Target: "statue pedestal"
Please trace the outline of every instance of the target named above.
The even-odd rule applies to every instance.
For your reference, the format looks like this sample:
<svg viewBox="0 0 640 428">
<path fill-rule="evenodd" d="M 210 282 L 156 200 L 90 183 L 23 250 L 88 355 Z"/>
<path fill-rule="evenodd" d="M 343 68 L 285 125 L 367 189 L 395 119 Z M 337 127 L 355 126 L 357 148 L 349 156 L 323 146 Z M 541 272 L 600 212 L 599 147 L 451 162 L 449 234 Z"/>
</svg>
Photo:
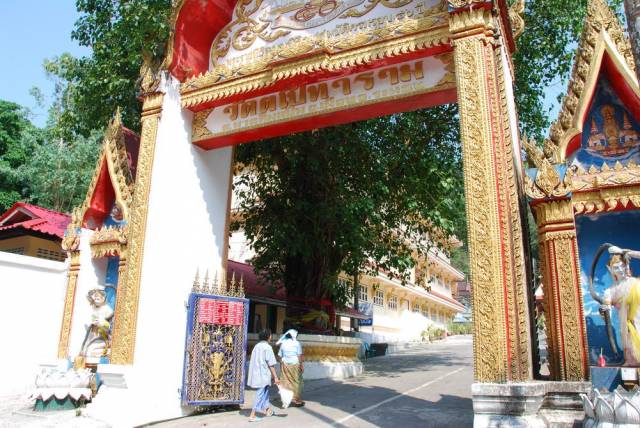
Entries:
<svg viewBox="0 0 640 428">
<path fill-rule="evenodd" d="M 591 387 L 591 382 L 528 382 L 504 384 L 477 383 L 472 386 L 473 404 L 475 416 L 474 421 L 474 427 L 511 427 L 534 428 L 552 426 L 571 426 L 585 418 L 579 393 L 587 393 Z"/>
<path fill-rule="evenodd" d="M 139 366 L 132 366 L 108 364 L 99 364 L 97 370 L 102 381 L 102 385 L 92 402 L 88 404 L 84 413 L 88 416 L 103 421 L 116 428 L 123 427 L 129 427 L 157 421 L 172 419 L 190 414 L 193 410 L 181 406 L 180 393 L 178 389 L 172 391 L 164 385 L 160 384 L 145 371 L 141 371 Z M 162 367 L 157 367 L 154 376 L 162 376 Z"/>
</svg>

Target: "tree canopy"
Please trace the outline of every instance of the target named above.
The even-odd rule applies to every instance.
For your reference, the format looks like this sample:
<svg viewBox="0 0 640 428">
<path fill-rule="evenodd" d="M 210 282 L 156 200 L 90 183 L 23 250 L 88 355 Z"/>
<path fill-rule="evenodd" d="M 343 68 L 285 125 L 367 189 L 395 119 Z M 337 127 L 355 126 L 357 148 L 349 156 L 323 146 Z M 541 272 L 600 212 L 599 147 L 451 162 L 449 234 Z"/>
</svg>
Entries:
<svg viewBox="0 0 640 428">
<path fill-rule="evenodd" d="M 294 296 L 310 300 L 331 298 L 340 301 L 348 297 L 344 290 L 334 289 L 338 273 L 376 272 L 380 270 L 400 273 L 413 266 L 415 253 L 427 253 L 436 239 L 435 232 L 444 237 L 464 228 L 464 203 L 459 191 L 462 186 L 461 162 L 458 127 L 451 124 L 457 109 L 454 105 L 424 110 L 306 132 L 244 145 L 237 148 L 237 159 L 248 166 L 239 176 L 237 185 L 243 227 L 257 254 L 253 264 L 271 279 L 283 282 Z"/>
</svg>

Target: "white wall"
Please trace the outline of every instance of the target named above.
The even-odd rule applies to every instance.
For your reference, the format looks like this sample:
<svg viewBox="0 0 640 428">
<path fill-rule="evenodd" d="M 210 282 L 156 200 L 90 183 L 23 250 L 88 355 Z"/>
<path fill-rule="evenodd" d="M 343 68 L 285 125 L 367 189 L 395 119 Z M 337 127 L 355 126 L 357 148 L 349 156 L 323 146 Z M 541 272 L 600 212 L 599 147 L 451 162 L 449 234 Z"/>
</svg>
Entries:
<svg viewBox="0 0 640 428">
<path fill-rule="evenodd" d="M 131 390 L 150 397 L 137 408 L 140 422 L 150 421 L 143 414 L 153 415 L 154 420 L 178 416 L 181 412 L 179 390 L 182 378 L 186 321 L 185 303 L 188 298 L 196 269 L 221 269 L 225 252 L 225 234 L 232 151 L 229 147 L 205 152 L 191 144 L 192 112 L 181 110 L 177 81 L 173 80 L 164 83 L 166 91 L 154 158 L 144 250 L 133 370 L 127 382 Z M 150 387 L 154 392 L 149 395 Z"/>
<path fill-rule="evenodd" d="M 49 361 L 55 361 L 60 331 L 66 285 L 66 263 L 0 252 L 0 342 L 2 350 L 0 354 L 0 395 L 27 392 L 33 387 L 39 364 Z"/>
</svg>

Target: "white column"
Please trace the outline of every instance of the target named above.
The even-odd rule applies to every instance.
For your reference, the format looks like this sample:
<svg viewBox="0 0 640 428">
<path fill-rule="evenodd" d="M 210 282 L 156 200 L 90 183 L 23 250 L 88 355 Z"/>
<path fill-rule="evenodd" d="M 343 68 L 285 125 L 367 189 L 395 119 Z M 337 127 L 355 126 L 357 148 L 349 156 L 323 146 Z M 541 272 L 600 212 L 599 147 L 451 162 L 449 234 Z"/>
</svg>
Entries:
<svg viewBox="0 0 640 428">
<path fill-rule="evenodd" d="M 179 416 L 185 411 L 180 406 L 180 400 L 187 312 L 185 306 L 188 298 L 196 269 L 222 269 L 225 255 L 228 202 L 232 148 L 204 151 L 191 144 L 192 113 L 180 107 L 179 82 L 172 79 L 165 83 L 165 94 L 158 131 L 151 182 L 141 279 L 134 362 L 126 377 L 127 386 L 137 401 L 134 424 Z"/>
</svg>

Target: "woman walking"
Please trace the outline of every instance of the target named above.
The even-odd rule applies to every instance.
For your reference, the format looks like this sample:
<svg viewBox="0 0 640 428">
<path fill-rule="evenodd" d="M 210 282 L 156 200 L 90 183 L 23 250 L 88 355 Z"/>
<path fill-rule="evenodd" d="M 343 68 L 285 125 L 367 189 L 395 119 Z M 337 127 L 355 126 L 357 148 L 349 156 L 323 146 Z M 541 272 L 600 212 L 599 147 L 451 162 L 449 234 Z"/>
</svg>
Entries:
<svg viewBox="0 0 640 428">
<path fill-rule="evenodd" d="M 267 416 L 271 416 L 275 413 L 269 401 L 269 388 L 271 384 L 272 376 L 276 385 L 281 384 L 275 371 L 276 359 L 270 344 L 271 338 L 271 332 L 269 328 L 262 330 L 259 334 L 260 342 L 253 348 L 250 359 L 247 382 L 248 386 L 257 389 L 255 400 L 249 419 L 250 422 L 258 421 L 262 418 L 256 416 L 256 412 L 262 412 Z"/>
<path fill-rule="evenodd" d="M 281 361 L 281 375 L 283 382 L 283 387 L 293 391 L 293 399 L 290 406 L 299 407 L 304 406 L 305 402 L 301 400 L 301 396 L 303 388 L 303 374 L 304 370 L 303 361 L 303 354 L 301 345 L 297 338 L 298 333 L 295 329 L 290 329 L 278 340 L 277 345 L 280 345 L 278 355 Z"/>
</svg>

